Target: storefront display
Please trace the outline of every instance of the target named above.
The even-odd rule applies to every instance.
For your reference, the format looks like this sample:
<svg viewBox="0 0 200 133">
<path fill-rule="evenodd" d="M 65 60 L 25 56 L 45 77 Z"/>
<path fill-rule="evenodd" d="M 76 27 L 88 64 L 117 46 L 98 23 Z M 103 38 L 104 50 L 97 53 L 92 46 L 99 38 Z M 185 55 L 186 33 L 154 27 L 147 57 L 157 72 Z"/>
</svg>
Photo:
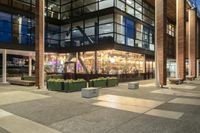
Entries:
<svg viewBox="0 0 200 133">
<path fill-rule="evenodd" d="M 64 68 L 64 64 L 67 58 L 67 54 L 58 54 L 49 53 L 45 54 L 45 71 L 48 73 L 63 73 Z"/>
<path fill-rule="evenodd" d="M 134 74 L 145 73 L 145 68 L 150 73 L 152 73 L 155 65 L 153 61 L 147 61 L 145 64 L 145 59 L 144 55 L 128 52 L 113 50 L 103 50 L 101 51 L 97 51 L 97 55 L 96 60 L 97 58 L 97 70 L 98 74 L 108 74 L 112 75 L 129 74 Z M 67 68 L 67 73 L 74 73 L 74 68 L 76 68 L 76 72 L 81 74 L 94 74 L 95 72 L 95 53 L 94 51 L 92 52 L 83 52 L 75 54 L 46 54 L 46 56 L 45 61 L 46 59 L 45 69 L 47 73 L 63 73 L 66 71 L 63 69 Z M 69 62 L 73 62 L 72 66 Z M 76 66 L 73 65 L 75 64 Z"/>
</svg>

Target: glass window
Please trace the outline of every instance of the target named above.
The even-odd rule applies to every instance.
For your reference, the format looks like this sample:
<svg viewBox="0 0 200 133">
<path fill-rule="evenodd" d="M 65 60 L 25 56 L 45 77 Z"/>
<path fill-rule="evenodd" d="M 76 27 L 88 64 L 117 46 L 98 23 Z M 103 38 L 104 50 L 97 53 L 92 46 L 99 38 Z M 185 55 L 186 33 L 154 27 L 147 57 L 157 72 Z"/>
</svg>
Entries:
<svg viewBox="0 0 200 133">
<path fill-rule="evenodd" d="M 117 14 L 115 17 L 115 22 L 122 25 L 125 25 L 124 20 L 124 16 Z"/>
<path fill-rule="evenodd" d="M 128 6 L 129 4 L 129 6 L 134 8 L 134 0 L 127 0 L 126 2 Z"/>
<path fill-rule="evenodd" d="M 101 25 L 99 27 L 99 34 L 102 34 L 109 33 L 113 32 L 113 23 L 109 24 L 107 24 Z"/>
<path fill-rule="evenodd" d="M 102 9 L 108 8 L 113 6 L 113 0 L 102 0 L 104 1 L 100 1 L 99 3 L 99 7 L 100 11 Z"/>
<path fill-rule="evenodd" d="M 135 4 L 135 9 L 139 11 L 140 12 L 142 12 L 142 6 L 140 4 L 136 3 Z"/>
<path fill-rule="evenodd" d="M 116 7 L 120 9 L 121 10 L 125 11 L 125 2 L 123 2 L 120 0 L 116 0 Z"/>
<path fill-rule="evenodd" d="M 73 0 L 73 4 L 72 5 L 73 9 L 76 8 L 82 7 L 83 5 L 83 0 Z"/>
<path fill-rule="evenodd" d="M 135 31 L 134 30 L 134 22 L 131 20 L 127 18 L 125 18 L 126 22 L 125 21 L 126 25 L 126 41 L 127 45 L 132 46 L 134 46 L 134 39 L 133 41 Z"/>
<path fill-rule="evenodd" d="M 136 39 L 142 40 L 142 33 L 138 31 L 136 31 Z"/>
<path fill-rule="evenodd" d="M 116 32 L 120 34 L 125 35 L 125 26 L 118 24 L 116 24 L 117 30 L 116 28 Z"/>
<path fill-rule="evenodd" d="M 136 23 L 136 30 L 142 32 L 143 30 L 143 25 L 142 25 L 138 23 Z"/>
<path fill-rule="evenodd" d="M 70 3 L 68 4 L 62 5 L 61 8 L 61 12 L 63 12 L 67 11 L 71 9 L 71 4 Z"/>
<path fill-rule="evenodd" d="M 128 6 L 127 6 L 126 10 L 127 8 L 127 13 L 128 13 L 133 16 L 134 16 L 134 9 L 132 7 Z"/>
<path fill-rule="evenodd" d="M 109 23 L 113 22 L 113 14 L 108 15 L 99 17 L 99 24 Z"/>
<path fill-rule="evenodd" d="M 84 7 L 84 13 L 88 13 L 93 12 L 98 10 L 98 4 L 96 3 L 92 4 L 89 5 Z"/>
<path fill-rule="evenodd" d="M 135 0 L 136 2 L 142 4 L 142 0 Z"/>
<path fill-rule="evenodd" d="M 85 20 L 85 27 L 95 26 L 95 23 L 97 23 L 97 18 L 95 18 L 91 19 Z"/>
<path fill-rule="evenodd" d="M 135 46 L 142 48 L 142 41 L 138 40 L 135 41 Z"/>
<path fill-rule="evenodd" d="M 86 5 L 97 2 L 97 0 L 84 0 L 84 5 Z"/>
<path fill-rule="evenodd" d="M 174 25 L 169 23 L 167 26 L 167 34 L 173 37 L 175 37 L 175 26 Z"/>
<path fill-rule="evenodd" d="M 116 33 L 117 43 L 121 44 L 125 44 L 125 36 L 117 34 Z"/>
<path fill-rule="evenodd" d="M 135 11 L 135 17 L 141 20 L 142 20 L 142 13 L 141 13 L 137 11 Z"/>
<path fill-rule="evenodd" d="M 85 32 L 87 36 L 90 36 L 95 35 L 95 27 L 88 27 L 90 28 L 85 28 Z"/>
</svg>

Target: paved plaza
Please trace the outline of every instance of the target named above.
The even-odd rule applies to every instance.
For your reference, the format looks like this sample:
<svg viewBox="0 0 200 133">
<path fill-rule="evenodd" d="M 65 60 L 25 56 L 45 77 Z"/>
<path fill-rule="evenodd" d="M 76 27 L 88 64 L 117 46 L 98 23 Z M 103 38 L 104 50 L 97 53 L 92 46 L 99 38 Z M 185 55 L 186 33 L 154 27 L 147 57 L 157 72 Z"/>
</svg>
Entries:
<svg viewBox="0 0 200 133">
<path fill-rule="evenodd" d="M 200 133 L 200 81 L 188 81 L 181 85 L 169 85 L 164 89 L 156 88 L 154 85 L 153 80 L 148 80 L 146 81 L 140 81 L 140 88 L 136 90 L 128 90 L 128 83 L 122 83 L 117 87 L 106 88 L 100 89 L 100 96 L 96 98 L 86 99 L 81 97 L 81 93 L 79 92 L 70 93 L 56 92 L 45 90 L 38 90 L 33 87 L 26 87 L 6 85 L 0 85 L 0 133 Z"/>
</svg>

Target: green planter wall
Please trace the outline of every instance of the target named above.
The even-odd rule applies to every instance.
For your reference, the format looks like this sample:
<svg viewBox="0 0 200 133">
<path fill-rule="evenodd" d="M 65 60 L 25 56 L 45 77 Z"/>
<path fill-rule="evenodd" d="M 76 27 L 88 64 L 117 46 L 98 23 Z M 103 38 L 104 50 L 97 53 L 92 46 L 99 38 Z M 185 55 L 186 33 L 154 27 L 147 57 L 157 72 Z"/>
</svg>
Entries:
<svg viewBox="0 0 200 133">
<path fill-rule="evenodd" d="M 23 79 L 22 80 L 35 81 L 36 77 L 35 79 L 35 76 L 25 76 L 21 78 Z"/>
<path fill-rule="evenodd" d="M 63 82 L 47 81 L 47 86 L 48 90 L 57 91 L 62 91 L 63 89 Z"/>
<path fill-rule="evenodd" d="M 64 88 L 62 89 L 66 92 L 70 91 L 69 90 L 69 82 L 64 82 L 63 85 Z"/>
<path fill-rule="evenodd" d="M 83 81 L 79 82 L 75 82 L 69 83 L 68 91 L 71 92 L 77 91 L 81 91 L 82 88 L 86 88 L 87 86 L 87 82 Z"/>
<path fill-rule="evenodd" d="M 107 81 L 105 80 L 93 80 L 91 81 L 90 82 L 90 86 L 93 87 L 98 87 L 105 88 L 107 83 Z"/>
<path fill-rule="evenodd" d="M 55 79 L 51 79 L 47 81 L 47 87 L 49 90 L 58 91 L 72 92 L 79 91 L 83 88 L 86 88 L 87 86 L 87 82 L 83 80 L 69 80 Z"/>
<path fill-rule="evenodd" d="M 108 79 L 107 82 L 107 87 L 113 87 L 118 85 L 118 79 Z"/>
</svg>

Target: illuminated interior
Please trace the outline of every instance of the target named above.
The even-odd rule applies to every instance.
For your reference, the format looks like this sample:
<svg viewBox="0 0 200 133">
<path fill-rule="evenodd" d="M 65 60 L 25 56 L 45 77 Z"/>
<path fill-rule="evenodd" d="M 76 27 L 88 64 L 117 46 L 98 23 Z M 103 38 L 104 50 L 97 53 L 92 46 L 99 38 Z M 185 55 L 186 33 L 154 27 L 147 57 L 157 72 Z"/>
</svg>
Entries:
<svg viewBox="0 0 200 133">
<path fill-rule="evenodd" d="M 145 71 L 145 60 L 144 55 L 128 52 L 113 50 L 103 50 L 101 51 L 97 51 L 97 70 L 99 74 L 125 74 L 144 73 Z M 85 65 L 86 68 L 89 73 L 94 73 L 95 69 L 95 52 L 81 52 L 80 55 L 80 59 L 82 60 L 83 64 L 81 64 L 80 60 L 77 59 L 77 56 L 75 56 L 70 60 L 67 59 L 70 57 L 70 54 L 46 54 L 46 60 L 45 58 L 46 63 L 45 67 L 47 72 L 52 73 L 50 72 L 55 72 L 62 73 L 64 68 L 64 65 L 67 60 L 71 62 L 76 62 L 77 73 L 86 73 L 82 65 Z M 153 62 L 147 62 L 146 65 L 148 69 L 149 67 L 149 71 L 152 71 L 152 69 Z M 152 64 L 151 66 L 147 64 Z M 73 69 L 73 68 L 74 67 L 70 68 Z"/>
</svg>

